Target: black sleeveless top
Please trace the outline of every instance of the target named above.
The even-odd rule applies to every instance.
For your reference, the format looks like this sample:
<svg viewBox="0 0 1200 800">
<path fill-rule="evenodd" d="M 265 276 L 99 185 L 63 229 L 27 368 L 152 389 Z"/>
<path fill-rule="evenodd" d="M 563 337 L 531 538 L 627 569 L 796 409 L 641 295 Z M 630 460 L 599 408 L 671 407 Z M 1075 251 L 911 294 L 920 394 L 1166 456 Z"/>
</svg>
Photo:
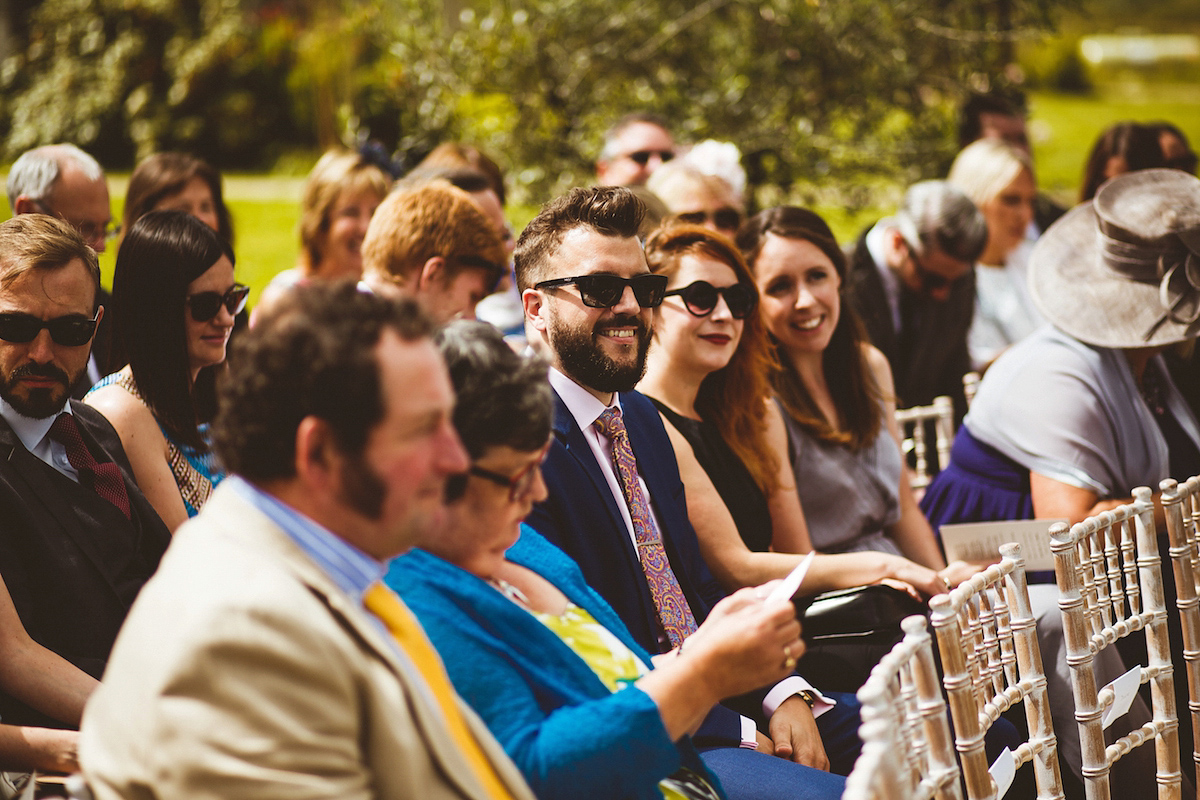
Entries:
<svg viewBox="0 0 1200 800">
<path fill-rule="evenodd" d="M 769 549 L 772 536 L 771 519 L 766 497 L 744 464 L 725 441 L 714 424 L 681 416 L 654 398 L 650 398 L 662 414 L 690 443 L 697 461 L 706 472 L 732 516 L 741 538 L 751 551 L 764 552 Z"/>
</svg>

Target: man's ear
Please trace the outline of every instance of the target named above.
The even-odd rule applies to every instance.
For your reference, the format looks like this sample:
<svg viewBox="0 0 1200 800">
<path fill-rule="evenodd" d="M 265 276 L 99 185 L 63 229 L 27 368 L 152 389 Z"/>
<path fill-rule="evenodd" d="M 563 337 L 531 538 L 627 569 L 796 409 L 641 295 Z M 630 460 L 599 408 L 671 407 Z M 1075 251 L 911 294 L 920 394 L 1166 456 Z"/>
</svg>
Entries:
<svg viewBox="0 0 1200 800">
<path fill-rule="evenodd" d="M 908 252 L 908 245 L 899 229 L 891 228 L 886 231 L 885 241 L 885 260 L 888 266 L 897 269 L 901 266 Z"/>
<path fill-rule="evenodd" d="M 427 291 L 431 289 L 444 287 L 447 275 L 445 258 L 436 256 L 426 260 L 419 273 L 416 288 L 417 292 Z"/>
<path fill-rule="evenodd" d="M 547 323 L 543 313 L 545 308 L 543 295 L 537 290 L 532 288 L 526 288 L 522 294 L 521 298 L 527 323 L 540 332 L 545 332 L 547 328 Z"/>
<path fill-rule="evenodd" d="M 20 195 L 16 199 L 12 209 L 14 216 L 23 214 L 36 213 L 42 213 L 37 201 L 24 195 Z"/>
<path fill-rule="evenodd" d="M 337 470 L 340 457 L 327 422 L 314 416 L 306 416 L 300 423 L 297 429 L 295 443 L 295 472 L 305 489 L 318 491 L 331 485 Z"/>
</svg>

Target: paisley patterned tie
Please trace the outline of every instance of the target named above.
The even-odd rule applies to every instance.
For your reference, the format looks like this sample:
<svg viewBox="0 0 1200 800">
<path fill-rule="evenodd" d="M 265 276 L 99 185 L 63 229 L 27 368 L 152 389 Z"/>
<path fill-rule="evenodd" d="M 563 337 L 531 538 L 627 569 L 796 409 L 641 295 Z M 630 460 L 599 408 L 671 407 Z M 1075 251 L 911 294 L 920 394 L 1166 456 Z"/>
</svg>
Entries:
<svg viewBox="0 0 1200 800">
<path fill-rule="evenodd" d="M 638 479 L 637 465 L 620 411 L 617 407 L 608 407 L 594 423 L 594 427 L 611 442 L 613 463 L 632 518 L 638 555 L 658 612 L 660 624 L 675 648 L 697 628 L 694 617 L 666 555 L 662 540 L 651 516 L 649 505 Z"/>
</svg>

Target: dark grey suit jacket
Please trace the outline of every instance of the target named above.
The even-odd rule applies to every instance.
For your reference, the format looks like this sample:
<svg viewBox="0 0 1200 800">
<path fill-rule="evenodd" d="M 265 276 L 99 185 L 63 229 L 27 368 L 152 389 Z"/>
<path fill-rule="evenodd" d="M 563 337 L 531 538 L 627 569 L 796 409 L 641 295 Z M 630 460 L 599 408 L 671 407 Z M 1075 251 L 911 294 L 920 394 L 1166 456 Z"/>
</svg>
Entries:
<svg viewBox="0 0 1200 800">
<path fill-rule="evenodd" d="M 132 471 L 114 428 L 98 411 L 75 401 L 70 401 L 82 436 L 98 461 L 113 461 L 121 467 L 131 503 L 132 519 L 127 519 L 117 508 L 86 487 L 78 485 L 27 451 L 7 423 L 0 417 L 0 569 L 20 619 L 33 639 L 96 677 L 100 677 L 118 631 L 137 593 L 156 568 L 171 538 L 168 529 L 134 483 Z M 5 723 L 62 726 L 12 698 L 0 692 L 0 717 Z"/>
<path fill-rule="evenodd" d="M 899 408 L 930 403 L 935 396 L 948 395 L 954 399 L 958 419 L 965 413 L 962 378 L 971 368 L 967 336 L 974 312 L 975 289 L 974 271 L 955 283 L 946 301 L 937 301 L 901 285 L 901 328 L 896 330 L 881 277 L 868 249 L 864 231 L 849 261 L 845 297 L 863 321 L 870 341 L 888 358 L 893 374 Z"/>
</svg>

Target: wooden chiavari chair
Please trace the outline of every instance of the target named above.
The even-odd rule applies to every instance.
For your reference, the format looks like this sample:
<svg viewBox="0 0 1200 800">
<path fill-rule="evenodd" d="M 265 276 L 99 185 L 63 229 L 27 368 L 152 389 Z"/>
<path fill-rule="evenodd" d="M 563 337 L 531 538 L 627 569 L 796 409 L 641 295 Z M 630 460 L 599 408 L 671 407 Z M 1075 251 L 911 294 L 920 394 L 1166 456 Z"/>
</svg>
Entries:
<svg viewBox="0 0 1200 800">
<path fill-rule="evenodd" d="M 927 438 L 927 423 L 931 423 L 934 430 L 935 446 L 938 469 L 943 469 L 948 465 L 954 437 L 954 411 L 951 399 L 947 396 L 939 396 L 929 405 L 898 409 L 894 414 L 902 436 L 902 449 L 906 456 L 911 453 L 914 459 L 912 472 L 910 473 L 911 485 L 914 490 L 921 490 L 928 486 L 936 472 L 931 466 Z"/>
<path fill-rule="evenodd" d="M 1060 800 L 1064 795 L 1035 621 L 1030 605 L 1024 563 L 1017 543 L 1001 546 L 1002 561 L 977 574 L 947 594 L 937 595 L 930 602 L 932 624 L 935 630 L 961 766 L 969 800 L 994 800 L 999 790 L 989 771 L 984 746 L 985 734 L 1006 710 L 1022 702 L 1031 736 L 1012 753 L 1015 769 L 1032 762 L 1039 800 Z"/>
<path fill-rule="evenodd" d="M 847 779 L 844 800 L 963 800 L 959 768 L 953 752 L 945 702 L 934 663 L 931 638 L 923 616 L 912 616 L 903 621 L 904 638 L 875 666 L 869 678 L 858 693 L 862 706 L 863 751 Z"/>
<path fill-rule="evenodd" d="M 1200 549 L 1198 543 L 1197 527 L 1200 522 L 1200 477 L 1194 476 L 1181 483 L 1169 478 L 1161 482 L 1161 500 L 1165 515 L 1169 539 L 1169 549 L 1176 589 L 1176 604 L 1181 623 L 1185 675 L 1188 689 L 1188 708 L 1192 725 L 1192 758 L 1200 776 Z"/>
<path fill-rule="evenodd" d="M 1141 486 L 1133 491 L 1134 502 L 1089 518 L 1072 526 L 1057 522 L 1050 529 L 1065 637 L 1082 751 L 1082 769 L 1088 800 L 1106 800 L 1110 797 L 1109 772 L 1114 763 L 1135 748 L 1153 741 L 1156 755 L 1156 778 L 1159 800 L 1175 800 L 1181 796 L 1181 777 L 1172 671 L 1161 570 L 1156 537 L 1151 489 Z M 1113 689 L 1098 690 L 1094 667 L 1095 654 L 1137 630 L 1146 630 L 1147 659 L 1138 676 L 1140 684 L 1151 684 L 1152 720 L 1105 747 L 1102 716 L 1117 697 Z"/>
</svg>

